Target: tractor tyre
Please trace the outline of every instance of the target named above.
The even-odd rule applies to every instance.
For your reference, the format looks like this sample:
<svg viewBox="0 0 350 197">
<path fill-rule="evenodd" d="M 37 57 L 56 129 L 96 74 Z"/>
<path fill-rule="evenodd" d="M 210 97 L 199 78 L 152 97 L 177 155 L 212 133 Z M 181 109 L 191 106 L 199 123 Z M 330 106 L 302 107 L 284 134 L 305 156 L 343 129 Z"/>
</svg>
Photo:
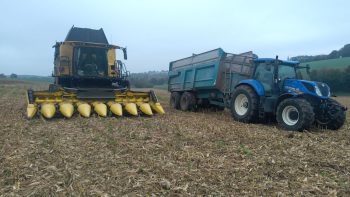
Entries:
<svg viewBox="0 0 350 197">
<path fill-rule="evenodd" d="M 327 129 L 336 130 L 340 129 L 344 124 L 346 119 L 345 111 L 342 110 L 337 113 L 337 114 L 332 117 L 331 121 L 326 125 L 325 126 Z"/>
<path fill-rule="evenodd" d="M 306 100 L 301 98 L 288 98 L 279 103 L 278 108 L 277 106 L 276 118 L 278 123 L 283 129 L 293 131 L 302 131 L 309 128 L 314 123 L 315 119 L 315 115 L 313 109 L 313 108 L 310 103 Z"/>
<path fill-rule="evenodd" d="M 175 109 L 180 109 L 180 104 L 181 94 L 178 92 L 172 92 L 170 98 L 170 106 Z"/>
<path fill-rule="evenodd" d="M 242 85 L 242 86 L 237 87 L 232 96 L 231 103 L 231 112 L 232 116 L 235 120 L 248 123 L 257 121 L 258 117 L 258 112 L 259 98 L 257 94 L 251 87 L 246 85 Z"/>
<path fill-rule="evenodd" d="M 344 109 L 340 106 L 338 102 L 332 99 L 332 101 L 331 99 L 332 105 L 329 107 L 328 112 L 326 119 L 327 120 L 320 120 L 320 118 L 316 118 L 316 120 L 317 126 L 318 126 L 325 129 L 337 130 L 343 126 L 345 122 L 346 118 L 346 113 Z"/>
<path fill-rule="evenodd" d="M 196 107 L 196 99 L 193 93 L 189 92 L 184 92 L 181 97 L 180 102 L 180 109 L 183 111 L 194 111 Z"/>
</svg>

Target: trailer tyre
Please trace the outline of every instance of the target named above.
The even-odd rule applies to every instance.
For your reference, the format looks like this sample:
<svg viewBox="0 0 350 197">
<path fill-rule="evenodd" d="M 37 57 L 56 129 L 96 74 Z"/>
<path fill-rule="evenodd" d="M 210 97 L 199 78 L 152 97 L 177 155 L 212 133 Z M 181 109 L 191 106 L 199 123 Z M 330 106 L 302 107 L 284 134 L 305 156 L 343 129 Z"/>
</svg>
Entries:
<svg viewBox="0 0 350 197">
<path fill-rule="evenodd" d="M 302 131 L 309 128 L 313 124 L 315 119 L 315 115 L 313 111 L 313 107 L 311 105 L 307 100 L 300 98 L 289 98 L 284 100 L 278 105 L 277 109 L 276 118 L 278 123 L 283 129 L 293 131 Z"/>
<path fill-rule="evenodd" d="M 258 116 L 258 96 L 256 93 L 251 87 L 246 85 L 242 85 L 242 86 L 237 87 L 233 94 L 231 102 L 231 113 L 233 118 L 238 121 L 245 122 L 253 122 L 257 120 Z"/>
<path fill-rule="evenodd" d="M 170 98 L 170 106 L 175 109 L 180 109 L 180 104 L 181 94 L 178 92 L 172 92 Z"/>
<path fill-rule="evenodd" d="M 189 92 L 184 92 L 181 97 L 180 102 L 180 109 L 183 111 L 194 111 L 195 109 L 196 103 L 196 99 L 193 93 Z"/>
</svg>

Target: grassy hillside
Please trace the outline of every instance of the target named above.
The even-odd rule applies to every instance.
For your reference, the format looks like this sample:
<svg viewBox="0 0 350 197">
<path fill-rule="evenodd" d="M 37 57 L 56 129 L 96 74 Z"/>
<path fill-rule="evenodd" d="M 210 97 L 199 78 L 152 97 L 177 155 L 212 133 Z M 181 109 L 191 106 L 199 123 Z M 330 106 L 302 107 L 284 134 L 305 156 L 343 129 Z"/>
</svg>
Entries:
<svg viewBox="0 0 350 197">
<path fill-rule="evenodd" d="M 315 70 L 324 69 L 344 69 L 350 66 L 350 57 L 346 57 L 344 58 L 332 59 L 316 61 L 311 62 L 303 63 L 300 65 L 305 65 L 309 64 L 312 70 L 313 69 L 317 69 Z"/>
</svg>

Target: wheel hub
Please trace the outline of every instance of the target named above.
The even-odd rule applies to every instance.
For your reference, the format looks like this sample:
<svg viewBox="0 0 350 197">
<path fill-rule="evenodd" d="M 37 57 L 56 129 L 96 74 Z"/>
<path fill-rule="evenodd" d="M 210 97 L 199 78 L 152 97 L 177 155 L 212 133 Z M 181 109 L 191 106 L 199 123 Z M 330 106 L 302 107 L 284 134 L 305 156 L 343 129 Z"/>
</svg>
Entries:
<svg viewBox="0 0 350 197">
<path fill-rule="evenodd" d="M 282 114 L 282 118 L 285 124 L 288 124 L 286 125 L 292 126 L 298 123 L 299 119 L 299 112 L 297 108 L 293 106 L 287 106 L 283 109 Z"/>
<path fill-rule="evenodd" d="M 234 108 L 237 114 L 241 116 L 245 115 L 247 113 L 249 106 L 249 104 L 247 96 L 243 94 L 239 94 L 236 98 L 234 104 Z"/>
<path fill-rule="evenodd" d="M 294 121 L 297 120 L 298 120 L 299 115 L 298 112 L 294 111 L 291 111 L 289 115 L 290 119 Z"/>
</svg>

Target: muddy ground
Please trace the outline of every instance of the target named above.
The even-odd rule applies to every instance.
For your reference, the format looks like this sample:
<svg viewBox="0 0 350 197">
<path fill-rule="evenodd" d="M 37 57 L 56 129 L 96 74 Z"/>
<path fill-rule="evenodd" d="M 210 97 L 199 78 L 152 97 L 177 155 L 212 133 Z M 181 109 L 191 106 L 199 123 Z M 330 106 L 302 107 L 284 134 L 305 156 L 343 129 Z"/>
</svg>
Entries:
<svg viewBox="0 0 350 197">
<path fill-rule="evenodd" d="M 82 118 L 77 115 L 70 119 L 59 118 L 48 120 L 39 117 L 28 121 L 24 114 L 26 109 L 25 90 L 30 87 L 43 88 L 47 84 L 31 83 L 5 83 L 0 81 L 0 196 L 62 196 L 70 194 L 74 195 L 111 196 L 145 196 L 149 195 L 178 196 L 208 195 L 217 196 L 346 196 L 350 195 L 350 133 L 349 116 L 346 124 L 340 131 L 331 131 L 314 128 L 306 132 L 289 132 L 279 129 L 274 122 L 268 125 L 256 124 L 246 124 L 233 121 L 228 111 L 220 112 L 203 111 L 194 113 L 176 111 L 168 107 L 169 93 L 160 89 L 157 93 L 166 111 L 166 115 L 157 115 L 153 117 L 142 117 L 102 118 L 96 117 Z M 350 98 L 340 96 L 340 101 L 349 106 Z"/>
</svg>

